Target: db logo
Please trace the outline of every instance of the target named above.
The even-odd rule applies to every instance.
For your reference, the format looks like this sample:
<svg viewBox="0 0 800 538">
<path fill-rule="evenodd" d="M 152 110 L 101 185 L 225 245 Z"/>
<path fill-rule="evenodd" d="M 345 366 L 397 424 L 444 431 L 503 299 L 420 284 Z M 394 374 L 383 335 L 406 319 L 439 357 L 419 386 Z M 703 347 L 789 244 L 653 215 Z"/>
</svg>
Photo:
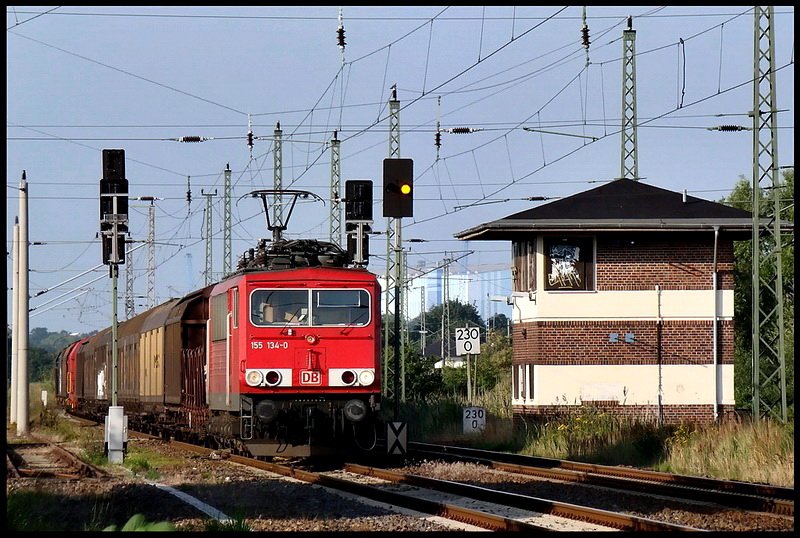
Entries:
<svg viewBox="0 0 800 538">
<path fill-rule="evenodd" d="M 314 370 L 300 370 L 300 384 L 305 385 L 321 385 L 321 372 Z"/>
</svg>

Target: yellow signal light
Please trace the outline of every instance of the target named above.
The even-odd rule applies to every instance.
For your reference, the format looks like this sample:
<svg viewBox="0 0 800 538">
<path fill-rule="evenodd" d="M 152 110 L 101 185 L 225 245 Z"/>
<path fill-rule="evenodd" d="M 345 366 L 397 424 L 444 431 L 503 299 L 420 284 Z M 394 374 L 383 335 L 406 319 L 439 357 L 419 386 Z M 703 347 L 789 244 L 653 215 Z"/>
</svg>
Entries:
<svg viewBox="0 0 800 538">
<path fill-rule="evenodd" d="M 410 194 L 411 190 L 411 186 L 407 183 L 403 183 L 400 188 L 400 192 L 405 195 Z"/>
</svg>

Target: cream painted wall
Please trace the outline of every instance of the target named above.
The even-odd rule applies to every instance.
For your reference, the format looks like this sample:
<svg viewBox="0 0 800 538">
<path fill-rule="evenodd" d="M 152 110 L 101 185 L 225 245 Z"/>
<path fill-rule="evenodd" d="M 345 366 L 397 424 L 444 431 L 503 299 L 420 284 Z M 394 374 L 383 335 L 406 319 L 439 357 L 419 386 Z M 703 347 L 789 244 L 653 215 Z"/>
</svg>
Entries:
<svg viewBox="0 0 800 538">
<path fill-rule="evenodd" d="M 661 318 L 667 320 L 712 319 L 714 311 L 714 292 L 710 290 L 665 290 L 617 291 L 555 292 L 539 290 L 530 299 L 528 295 L 514 297 L 513 319 L 514 323 L 537 321 L 570 320 L 574 319 L 589 320 L 656 320 L 659 313 L 659 301 Z M 734 310 L 734 290 L 718 290 L 716 296 L 719 320 L 729 320 L 733 318 Z"/>
<path fill-rule="evenodd" d="M 532 377 L 526 385 L 533 388 L 533 395 L 527 394 L 525 399 L 512 399 L 512 405 L 534 405 L 579 404 L 584 400 L 610 400 L 629 405 L 658 404 L 660 370 L 663 405 L 714 404 L 714 365 L 708 365 L 639 365 L 523 365 L 522 372 Z M 718 365 L 718 404 L 734 404 L 733 381 L 734 365 Z"/>
</svg>

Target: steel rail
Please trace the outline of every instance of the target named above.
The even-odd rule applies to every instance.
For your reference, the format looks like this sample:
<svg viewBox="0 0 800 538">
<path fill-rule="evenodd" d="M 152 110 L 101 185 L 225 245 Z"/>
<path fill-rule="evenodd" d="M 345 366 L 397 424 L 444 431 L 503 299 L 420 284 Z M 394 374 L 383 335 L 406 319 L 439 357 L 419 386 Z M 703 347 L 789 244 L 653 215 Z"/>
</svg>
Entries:
<svg viewBox="0 0 800 538">
<path fill-rule="evenodd" d="M 460 460 L 469 459 L 500 470 L 614 488 L 713 503 L 731 507 L 790 516 L 794 516 L 794 489 L 768 485 L 697 477 L 623 467 L 605 466 L 571 461 L 496 452 L 471 448 L 411 442 L 409 446 L 409 454 L 455 458 Z"/>
</svg>

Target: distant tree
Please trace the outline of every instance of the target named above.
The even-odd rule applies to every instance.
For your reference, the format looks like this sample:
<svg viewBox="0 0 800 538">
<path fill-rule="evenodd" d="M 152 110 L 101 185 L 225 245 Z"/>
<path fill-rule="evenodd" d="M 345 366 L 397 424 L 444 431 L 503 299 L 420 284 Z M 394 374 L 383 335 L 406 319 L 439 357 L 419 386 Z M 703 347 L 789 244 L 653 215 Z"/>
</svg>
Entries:
<svg viewBox="0 0 800 538">
<path fill-rule="evenodd" d="M 31 382 L 42 382 L 51 378 L 57 354 L 70 343 L 80 338 L 79 336 L 72 336 L 67 331 L 51 332 L 45 328 L 39 327 L 30 330 L 28 344 L 28 375 Z M 7 380 L 11 375 L 11 352 L 13 344 L 11 340 L 11 330 L 7 326 L 8 341 Z"/>
<path fill-rule="evenodd" d="M 418 345 L 421 338 L 421 327 L 422 315 L 424 317 L 427 334 L 426 340 L 429 344 L 435 341 L 442 342 L 442 321 L 444 306 L 440 304 L 434 306 L 426 312 L 424 312 L 409 322 L 409 339 Z M 478 312 L 475 305 L 463 303 L 457 300 L 448 301 L 449 325 L 449 339 L 454 341 L 454 329 L 458 327 L 473 326 L 485 327 L 485 323 Z M 454 343 L 450 348 L 455 352 Z"/>
<path fill-rule="evenodd" d="M 480 394 L 490 391 L 503 379 L 511 376 L 512 357 L 513 353 L 511 339 L 503 333 L 496 331 L 492 331 L 488 333 L 487 342 L 481 342 L 480 354 L 470 356 L 471 379 L 474 384 L 474 394 Z M 466 388 L 467 372 L 465 367 L 445 368 L 442 375 L 443 389 L 444 394 L 458 394 L 466 396 Z"/>
<path fill-rule="evenodd" d="M 734 243 L 734 269 L 735 291 L 734 303 L 735 327 L 735 361 L 734 390 L 737 406 L 750 409 L 752 402 L 752 245 L 751 239 Z M 794 246 L 793 241 L 786 241 L 782 251 L 782 274 L 784 294 L 784 322 L 787 331 L 784 335 L 786 362 L 787 399 L 790 403 L 790 412 L 793 412 L 794 366 L 793 340 L 794 324 Z M 751 180 L 741 177 L 728 197 L 724 200 L 728 205 L 749 211 L 753 211 Z M 794 169 L 784 171 L 780 197 L 782 201 L 781 218 L 794 223 Z M 773 206 L 762 191 L 759 206 L 762 210 L 762 216 L 766 216 L 767 211 Z M 762 277 L 769 281 L 770 274 L 763 274 Z"/>
<path fill-rule="evenodd" d="M 406 398 L 410 400 L 423 400 L 432 395 L 440 393 L 442 386 L 442 374 L 441 370 L 434 367 L 438 357 L 432 356 L 424 357 L 418 349 L 409 348 L 406 358 L 405 369 Z"/>
<path fill-rule="evenodd" d="M 490 331 L 494 331 L 501 332 L 504 334 L 508 334 L 508 329 L 510 325 L 510 321 L 506 315 L 502 313 L 498 313 L 488 319 L 487 320 L 487 327 Z"/>
</svg>

